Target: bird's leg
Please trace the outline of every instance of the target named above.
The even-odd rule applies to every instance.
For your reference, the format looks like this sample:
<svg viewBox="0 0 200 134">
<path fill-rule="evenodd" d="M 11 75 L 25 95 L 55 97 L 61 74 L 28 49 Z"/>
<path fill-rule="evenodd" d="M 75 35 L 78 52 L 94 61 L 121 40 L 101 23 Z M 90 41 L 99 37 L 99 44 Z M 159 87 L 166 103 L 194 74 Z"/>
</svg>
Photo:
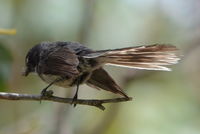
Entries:
<svg viewBox="0 0 200 134">
<path fill-rule="evenodd" d="M 79 79 L 78 77 L 77 82 L 76 92 L 73 98 L 72 103 L 73 105 L 74 101 L 76 101 L 78 98 L 78 93 L 80 81 L 80 77 Z M 77 104 L 74 104 L 74 108 L 76 105 Z"/>
<path fill-rule="evenodd" d="M 41 97 L 47 96 L 46 95 L 47 91 L 48 88 L 56 82 L 56 80 L 52 82 L 47 86 L 43 89 L 42 89 L 41 93 Z"/>
<path fill-rule="evenodd" d="M 63 80 L 65 78 L 60 78 L 58 79 L 57 79 L 52 82 L 46 87 L 41 91 L 41 95 L 42 97 L 46 96 L 47 90 L 47 89 L 55 83 Z"/>
</svg>

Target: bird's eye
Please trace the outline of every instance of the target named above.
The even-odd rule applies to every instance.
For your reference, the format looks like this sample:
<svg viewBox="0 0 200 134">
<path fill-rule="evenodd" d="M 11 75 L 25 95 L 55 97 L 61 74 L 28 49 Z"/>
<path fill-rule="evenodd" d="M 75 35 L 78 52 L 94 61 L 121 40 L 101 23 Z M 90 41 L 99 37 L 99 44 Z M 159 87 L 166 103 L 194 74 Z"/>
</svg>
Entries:
<svg viewBox="0 0 200 134">
<path fill-rule="evenodd" d="M 26 58 L 26 64 L 29 62 L 29 58 Z"/>
</svg>

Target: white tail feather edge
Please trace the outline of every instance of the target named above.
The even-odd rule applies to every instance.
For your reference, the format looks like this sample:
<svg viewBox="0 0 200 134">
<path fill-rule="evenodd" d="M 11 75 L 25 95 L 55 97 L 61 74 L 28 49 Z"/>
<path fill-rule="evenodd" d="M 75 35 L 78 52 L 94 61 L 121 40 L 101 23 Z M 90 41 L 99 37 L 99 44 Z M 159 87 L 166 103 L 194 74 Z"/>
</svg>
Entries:
<svg viewBox="0 0 200 134">
<path fill-rule="evenodd" d="M 130 68 L 137 69 L 150 70 L 155 70 L 168 71 L 172 71 L 172 69 L 165 67 L 161 66 L 147 67 L 149 68 L 141 67 L 131 66 L 123 65 L 108 63 L 106 65 L 118 66 L 121 67 Z"/>
</svg>

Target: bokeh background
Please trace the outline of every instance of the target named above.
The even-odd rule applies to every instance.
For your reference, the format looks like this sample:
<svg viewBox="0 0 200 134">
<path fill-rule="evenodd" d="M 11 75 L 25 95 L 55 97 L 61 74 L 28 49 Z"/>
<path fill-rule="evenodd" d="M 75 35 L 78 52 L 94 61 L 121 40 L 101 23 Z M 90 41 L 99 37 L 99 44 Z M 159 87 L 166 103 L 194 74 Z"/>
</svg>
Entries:
<svg viewBox="0 0 200 134">
<path fill-rule="evenodd" d="M 0 35 L 0 92 L 11 92 L 37 94 L 47 85 L 35 75 L 31 75 L 26 78 L 20 75 L 24 65 L 25 55 L 30 48 L 41 41 L 76 41 L 94 49 L 108 49 L 159 43 L 163 43 L 176 45 L 184 56 L 179 64 L 172 66 L 173 72 L 149 71 L 145 71 L 113 67 L 105 67 L 128 95 L 133 97 L 133 101 L 129 102 L 114 104 L 106 104 L 106 111 L 101 111 L 94 107 L 78 105 L 75 109 L 70 105 L 44 101 L 41 103 L 34 101 L 14 101 L 0 100 L 0 134 L 97 134 L 183 134 L 200 134 L 200 44 L 200 0 L 0 0 L 0 28 L 5 29 L 17 29 L 17 35 Z M 80 87 L 79 98 L 98 99 L 119 97 L 108 92 L 95 90 L 84 85 Z M 54 86 L 51 88 L 56 95 L 66 97 L 73 97 L 75 89 L 65 89 Z"/>
</svg>

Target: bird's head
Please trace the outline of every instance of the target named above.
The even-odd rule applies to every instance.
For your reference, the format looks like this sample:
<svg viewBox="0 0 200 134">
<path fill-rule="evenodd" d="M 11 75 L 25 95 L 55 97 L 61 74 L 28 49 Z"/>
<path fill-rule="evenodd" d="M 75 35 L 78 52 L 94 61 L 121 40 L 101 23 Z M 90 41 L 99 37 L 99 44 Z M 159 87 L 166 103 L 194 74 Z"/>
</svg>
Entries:
<svg viewBox="0 0 200 134">
<path fill-rule="evenodd" d="M 29 73 L 36 72 L 36 68 L 39 62 L 40 56 L 40 54 L 42 50 L 42 48 L 40 44 L 37 45 L 30 49 L 26 56 L 25 61 L 25 68 L 22 74 L 22 75 L 27 76 L 28 76 Z"/>
</svg>

